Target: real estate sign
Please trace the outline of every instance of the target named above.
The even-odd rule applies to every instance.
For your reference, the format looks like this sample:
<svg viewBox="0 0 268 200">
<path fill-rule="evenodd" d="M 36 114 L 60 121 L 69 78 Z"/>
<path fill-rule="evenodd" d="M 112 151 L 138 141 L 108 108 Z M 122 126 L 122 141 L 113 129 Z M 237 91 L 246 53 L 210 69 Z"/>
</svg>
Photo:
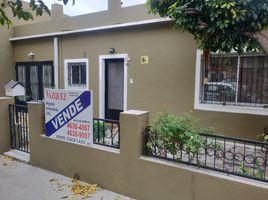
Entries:
<svg viewBox="0 0 268 200">
<path fill-rule="evenodd" d="M 69 90 L 51 89 L 46 88 L 44 92 L 45 102 L 45 128 L 46 136 L 51 138 L 73 143 L 83 145 L 89 145 L 93 143 L 93 120 L 92 97 L 92 91 Z"/>
</svg>

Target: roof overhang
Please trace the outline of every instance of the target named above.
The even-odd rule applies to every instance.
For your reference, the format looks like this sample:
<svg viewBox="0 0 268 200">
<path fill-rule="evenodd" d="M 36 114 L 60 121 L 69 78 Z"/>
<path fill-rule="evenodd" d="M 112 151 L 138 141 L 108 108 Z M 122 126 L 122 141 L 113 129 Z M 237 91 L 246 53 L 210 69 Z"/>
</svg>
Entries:
<svg viewBox="0 0 268 200">
<path fill-rule="evenodd" d="M 153 19 L 140 21 L 124 23 L 119 24 L 109 25 L 94 27 L 73 30 L 67 31 L 53 32 L 41 34 L 31 35 L 10 38 L 9 41 L 16 41 L 32 39 L 48 37 L 53 37 L 67 35 L 81 33 L 97 31 L 106 30 L 117 29 L 122 28 L 139 26 L 143 25 L 154 24 L 160 23 L 169 22 L 172 20 L 168 18 L 159 18 L 157 19 Z"/>
</svg>

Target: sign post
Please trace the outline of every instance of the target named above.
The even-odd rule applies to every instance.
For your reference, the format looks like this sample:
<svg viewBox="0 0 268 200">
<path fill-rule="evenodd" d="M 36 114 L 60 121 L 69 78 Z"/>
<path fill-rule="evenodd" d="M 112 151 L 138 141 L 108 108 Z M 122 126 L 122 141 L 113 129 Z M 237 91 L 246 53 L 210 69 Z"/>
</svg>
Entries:
<svg viewBox="0 0 268 200">
<path fill-rule="evenodd" d="M 46 88 L 44 93 L 45 101 L 45 128 L 46 136 L 51 138 L 60 140 L 81 145 L 85 145 L 87 146 L 93 143 L 93 120 L 92 91 L 69 90 L 51 89 Z"/>
</svg>

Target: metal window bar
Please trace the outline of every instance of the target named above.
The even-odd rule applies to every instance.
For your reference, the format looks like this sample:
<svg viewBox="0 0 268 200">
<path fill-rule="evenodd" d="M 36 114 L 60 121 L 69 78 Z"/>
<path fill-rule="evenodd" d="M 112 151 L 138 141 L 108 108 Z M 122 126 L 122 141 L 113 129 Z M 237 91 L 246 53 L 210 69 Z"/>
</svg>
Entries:
<svg viewBox="0 0 268 200">
<path fill-rule="evenodd" d="M 25 152 L 29 153 L 30 152 L 29 145 L 29 140 L 28 111 L 26 106 L 16 105 L 11 105 L 10 103 L 9 108 L 9 115 L 10 135 L 10 146 L 12 149 L 16 149 Z"/>
<path fill-rule="evenodd" d="M 93 143 L 96 144 L 114 148 L 120 149 L 120 125 L 119 121 L 115 120 L 112 120 L 95 118 L 93 120 Z"/>
<path fill-rule="evenodd" d="M 250 55 L 246 54 L 238 55 L 240 54 L 212 54 L 211 61 L 211 65 L 206 72 L 203 66 L 201 72 L 201 77 L 207 77 L 207 82 L 203 84 L 203 79 L 201 79 L 201 91 L 201 97 L 200 99 L 201 103 L 210 104 L 237 106 L 249 107 L 253 107 L 268 108 L 268 93 L 266 88 L 268 88 L 268 58 L 261 54 L 254 54 Z M 202 66 L 204 65 L 203 58 L 202 60 Z"/>
<path fill-rule="evenodd" d="M 257 141 L 217 135 L 205 134 L 200 134 L 203 139 L 203 145 L 199 148 L 197 152 L 190 152 L 182 146 L 178 145 L 179 142 L 173 141 L 173 149 L 176 148 L 175 152 L 167 150 L 162 138 L 160 138 L 158 134 L 152 132 L 148 126 L 145 130 L 144 149 L 143 151 L 145 155 L 158 158 L 194 166 L 234 175 L 265 182 L 268 182 L 268 163 L 267 159 L 268 147 L 268 143 Z"/>
</svg>

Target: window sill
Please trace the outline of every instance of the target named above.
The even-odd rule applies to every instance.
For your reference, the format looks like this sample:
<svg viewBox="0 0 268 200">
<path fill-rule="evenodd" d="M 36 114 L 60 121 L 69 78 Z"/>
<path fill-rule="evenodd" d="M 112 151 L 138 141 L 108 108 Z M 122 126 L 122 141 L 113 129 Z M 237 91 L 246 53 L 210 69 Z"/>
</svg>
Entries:
<svg viewBox="0 0 268 200">
<path fill-rule="evenodd" d="M 201 103 L 197 103 L 199 104 L 195 104 L 194 109 L 199 110 L 213 111 L 220 112 L 238 113 L 242 114 L 246 114 L 261 115 L 268 116 L 268 108 L 247 107 L 239 106 L 221 105 L 217 105 Z"/>
</svg>

